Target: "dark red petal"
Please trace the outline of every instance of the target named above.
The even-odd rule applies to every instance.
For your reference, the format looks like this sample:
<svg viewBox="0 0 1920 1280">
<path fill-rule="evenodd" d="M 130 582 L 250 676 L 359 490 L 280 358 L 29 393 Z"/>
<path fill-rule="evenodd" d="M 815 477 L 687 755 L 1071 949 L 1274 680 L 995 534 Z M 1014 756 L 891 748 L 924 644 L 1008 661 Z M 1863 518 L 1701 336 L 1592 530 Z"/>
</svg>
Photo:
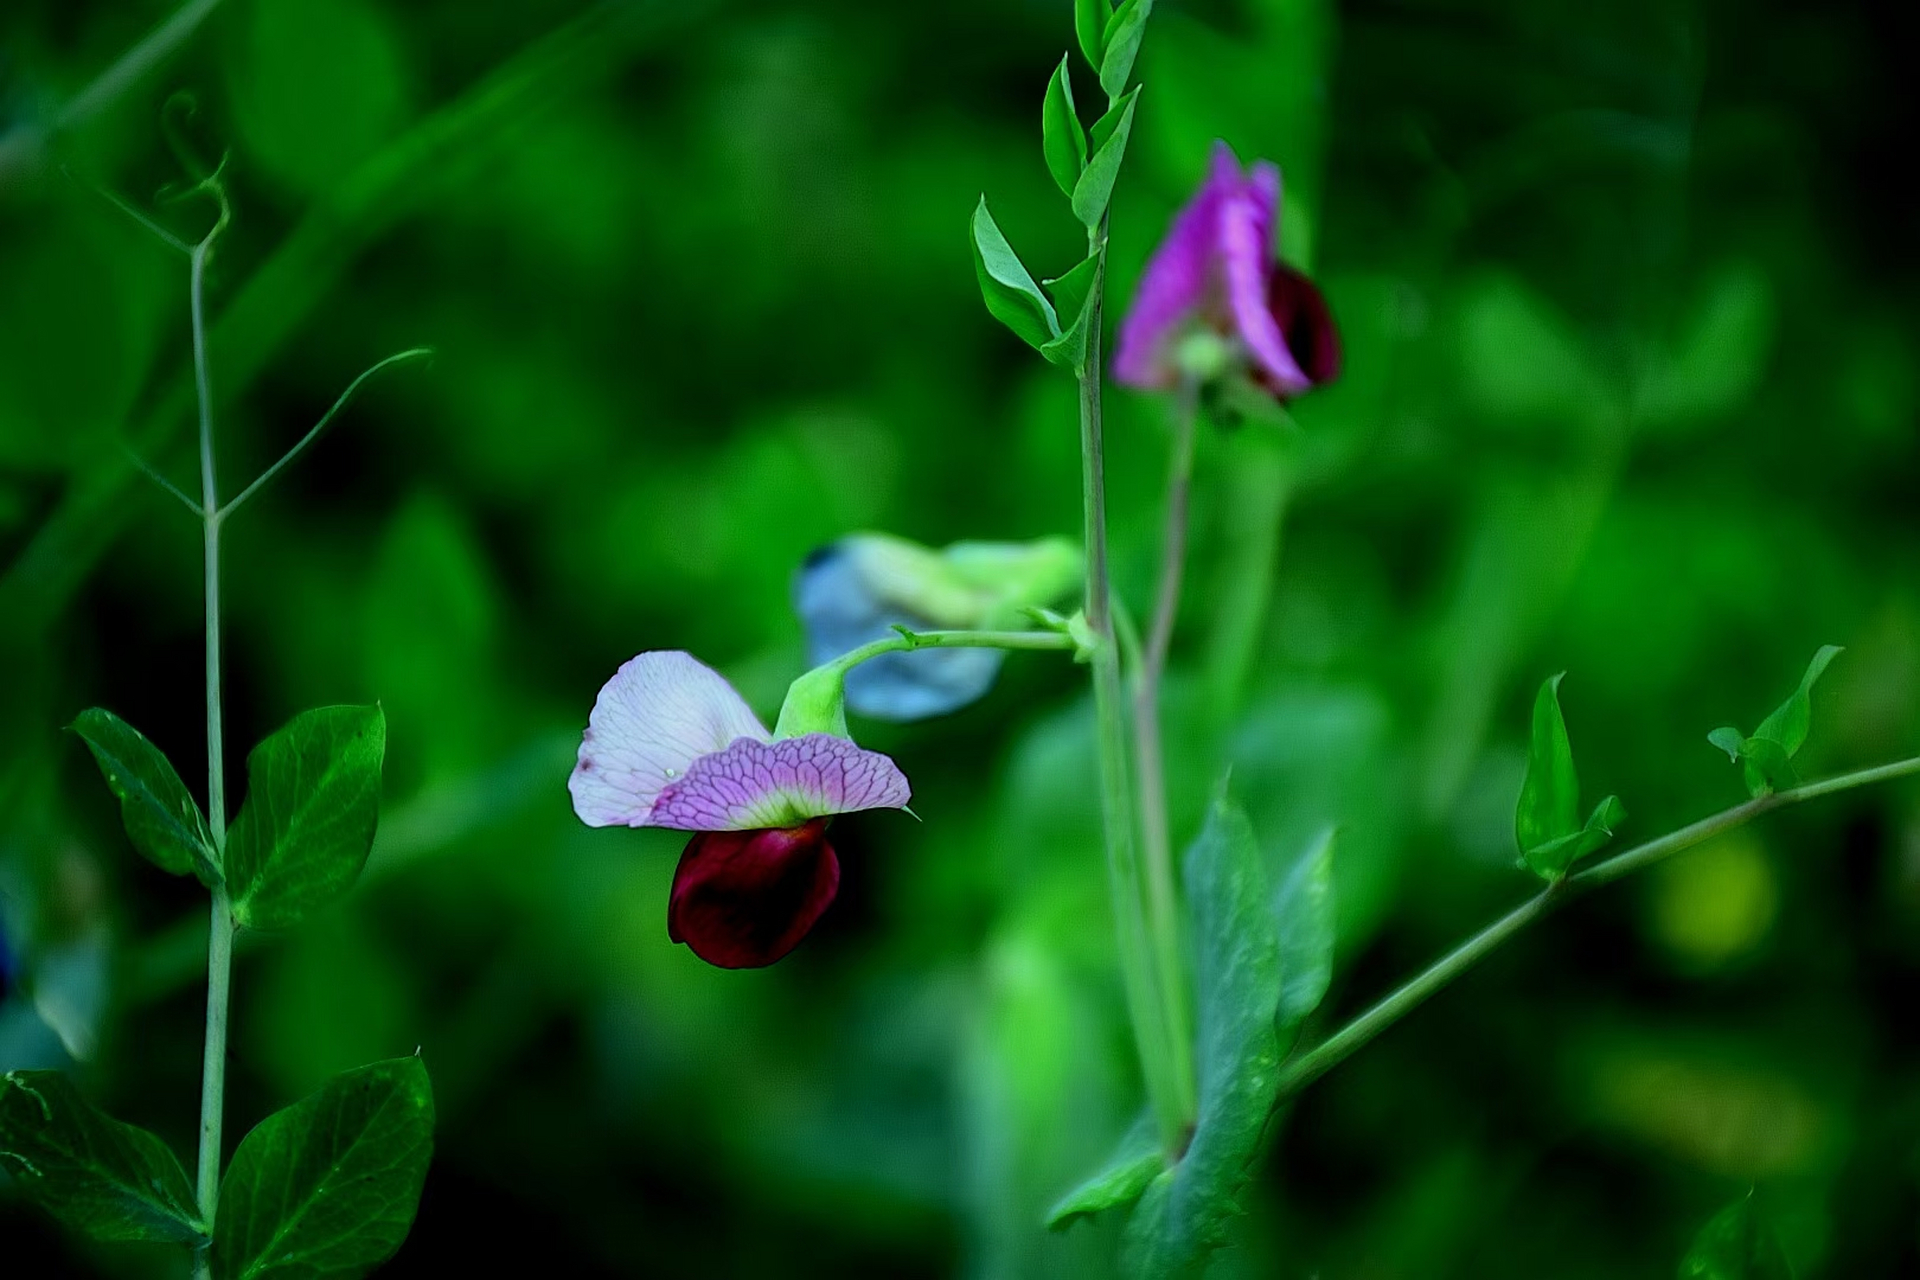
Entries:
<svg viewBox="0 0 1920 1280">
<path fill-rule="evenodd" d="M 825 838 L 826 819 L 816 819 L 797 827 L 696 833 L 687 844 L 675 873 L 668 912 L 668 935 L 714 966 L 733 969 L 767 966 L 782 958 L 805 936 L 833 900 L 840 880 L 837 858 Z"/>
<path fill-rule="evenodd" d="M 1306 275 L 1285 264 L 1276 262 L 1273 267 L 1268 288 L 1268 305 L 1291 353 L 1302 371 L 1315 386 L 1322 385 L 1337 377 L 1341 366 L 1341 353 L 1338 335 L 1329 309 L 1319 289 Z"/>
</svg>

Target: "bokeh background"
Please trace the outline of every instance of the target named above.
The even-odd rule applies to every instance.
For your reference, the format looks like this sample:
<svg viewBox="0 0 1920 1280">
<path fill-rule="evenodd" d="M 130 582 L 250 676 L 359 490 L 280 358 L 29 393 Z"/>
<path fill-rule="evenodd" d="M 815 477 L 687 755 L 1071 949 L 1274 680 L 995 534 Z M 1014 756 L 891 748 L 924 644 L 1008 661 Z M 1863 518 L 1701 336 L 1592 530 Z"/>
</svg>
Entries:
<svg viewBox="0 0 1920 1280">
<path fill-rule="evenodd" d="M 229 528 L 228 776 L 251 743 L 306 705 L 381 699 L 391 720 L 384 820 L 361 889 L 303 931 L 241 948 L 228 1127 L 233 1135 L 342 1067 L 422 1048 L 439 1091 L 439 1147 L 413 1239 L 383 1274 L 1055 1276 L 1110 1274 L 1113 1224 L 1043 1233 L 1043 1207 L 1097 1162 L 1139 1103 L 1106 922 L 1082 670 L 1018 656 L 984 704 L 922 726 L 855 725 L 914 778 L 917 811 L 843 820 L 841 900 L 796 955 L 768 972 L 712 971 L 664 936 L 672 834 L 583 829 L 563 783 L 597 686 L 637 649 L 684 646 L 724 669 L 766 715 L 802 662 L 788 580 L 809 549 L 859 527 L 932 541 L 1078 532 L 1073 388 L 989 320 L 976 296 L 964 227 L 981 190 L 1039 273 L 1071 265 L 1079 237 L 1039 157 L 1039 94 L 1072 33 L 1067 1 L 635 0 L 593 8 L 558 1 L 226 0 L 176 59 L 68 130 L 45 126 L 169 10 L 156 0 L 9 0 L 0 26 L 0 740 L 0 912 L 7 944 L 0 1067 L 69 1065 L 97 1101 L 190 1149 L 197 1103 L 205 917 L 198 892 L 135 858 L 85 752 L 59 727 L 97 703 L 143 727 L 202 789 L 199 551 L 194 523 L 129 468 L 123 442 L 190 488 L 184 266 L 91 190 L 147 206 L 177 178 L 162 103 L 191 91 L 187 141 L 229 163 L 238 217 L 210 278 L 222 467 L 229 492 L 300 434 L 362 367 L 418 343 L 439 355 L 375 383 L 318 450 Z M 1340 967 L 1328 1013 L 1349 1012 L 1527 891 L 1510 834 L 1532 690 L 1557 670 L 1588 798 L 1619 792 L 1642 839 L 1741 798 L 1739 778 L 1703 734 L 1761 718 L 1823 642 L 1849 646 L 1816 695 L 1810 771 L 1864 765 L 1920 747 L 1920 376 L 1916 375 L 1913 11 L 1902 6 L 1651 0 L 1584 6 L 1504 0 L 1161 0 L 1140 66 L 1147 89 L 1114 220 L 1117 301 L 1219 138 L 1286 168 L 1282 251 L 1324 280 L 1347 341 L 1343 382 L 1296 405 L 1297 435 L 1257 423 L 1203 433 L 1194 564 L 1169 692 L 1176 823 L 1182 833 L 1226 762 L 1276 865 L 1325 821 L 1339 821 Z M 1840 797 L 1730 836 L 1553 917 L 1305 1095 L 1276 1132 L 1219 1275 L 1349 1278 L 1666 1276 L 1711 1213 L 1756 1186 L 1802 1275 L 1920 1276 L 1920 793 L 1908 785 Z M 1112 393 L 1110 466 L 1119 585 L 1141 612 L 1154 559 L 1167 430 L 1153 398 Z M 165 1256 L 81 1245 L 0 1190 L 7 1275 L 171 1275 Z M 203 209 L 157 213 L 191 237 Z"/>
</svg>

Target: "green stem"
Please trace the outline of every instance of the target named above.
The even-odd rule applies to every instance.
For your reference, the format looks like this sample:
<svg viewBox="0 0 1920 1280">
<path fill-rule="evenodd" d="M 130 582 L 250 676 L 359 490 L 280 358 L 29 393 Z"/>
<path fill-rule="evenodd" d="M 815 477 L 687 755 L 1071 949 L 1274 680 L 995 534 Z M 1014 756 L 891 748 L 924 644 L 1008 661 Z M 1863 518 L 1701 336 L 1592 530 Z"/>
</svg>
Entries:
<svg viewBox="0 0 1920 1280">
<path fill-rule="evenodd" d="M 926 648 L 951 648 L 974 647 L 1037 651 L 1069 651 L 1075 648 L 1075 641 L 1067 634 L 1055 631 L 984 631 L 956 630 L 949 631 L 907 632 L 881 638 L 852 650 L 835 660 L 834 665 L 846 670 L 886 653 L 908 651 Z"/>
<path fill-rule="evenodd" d="M 204 308 L 204 270 L 214 242 L 226 220 L 224 197 L 217 194 L 222 213 L 213 230 L 191 251 L 190 302 L 196 392 L 198 397 L 205 585 L 205 676 L 209 822 L 217 856 L 223 858 L 227 827 L 224 775 L 220 655 L 220 535 L 222 522 L 218 496 Z M 226 887 L 222 884 L 213 889 L 208 944 L 208 983 L 197 1172 L 197 1201 L 203 1219 L 211 1232 L 219 1196 L 228 1018 L 234 926 Z M 203 1280 L 210 1276 L 209 1252 L 203 1248 L 195 1257 L 195 1275 Z"/>
<path fill-rule="evenodd" d="M 1087 353 L 1078 373 L 1086 563 L 1085 618 L 1095 642 L 1091 660 L 1104 840 L 1123 980 L 1146 1090 L 1158 1124 L 1163 1149 L 1172 1158 L 1184 1147 L 1189 1119 L 1179 1086 L 1181 1058 L 1190 1062 L 1190 1044 L 1173 1036 L 1143 902 L 1141 873 L 1135 843 L 1137 818 L 1129 770 L 1127 725 L 1112 618 L 1105 503 L 1101 347 L 1102 319 L 1108 244 L 1106 217 L 1089 234 L 1089 253 L 1096 258 L 1089 317 Z"/>
<path fill-rule="evenodd" d="M 1920 756 L 1808 784 L 1743 803 L 1616 855 L 1550 886 L 1479 932 L 1309 1050 L 1298 1053 L 1283 1066 L 1276 1093 L 1275 1106 L 1283 1104 L 1361 1048 L 1528 925 L 1561 904 L 1785 806 L 1853 788 L 1920 773 Z"/>
<path fill-rule="evenodd" d="M 1183 379 L 1176 397 L 1161 568 L 1151 628 L 1139 661 L 1133 689 L 1134 744 L 1150 925 L 1169 1038 L 1174 1045 L 1186 1045 L 1192 1040 L 1192 1021 L 1181 941 L 1181 924 L 1174 882 L 1160 717 L 1160 690 L 1178 612 L 1186 550 L 1197 409 L 1197 387 L 1191 378 Z M 1176 1054 L 1173 1060 L 1176 1092 L 1183 1122 L 1193 1121 L 1197 1100 L 1191 1054 Z"/>
</svg>

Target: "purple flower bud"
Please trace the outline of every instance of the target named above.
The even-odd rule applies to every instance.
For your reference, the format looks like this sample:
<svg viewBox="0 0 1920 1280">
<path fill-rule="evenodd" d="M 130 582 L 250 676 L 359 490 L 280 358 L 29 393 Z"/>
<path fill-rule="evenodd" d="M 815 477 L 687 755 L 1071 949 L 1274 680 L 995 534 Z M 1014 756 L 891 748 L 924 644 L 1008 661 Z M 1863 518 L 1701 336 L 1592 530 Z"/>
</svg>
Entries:
<svg viewBox="0 0 1920 1280">
<path fill-rule="evenodd" d="M 1280 173 L 1271 163 L 1259 162 L 1244 176 L 1232 150 L 1223 142 L 1215 144 L 1208 178 L 1179 214 L 1149 261 L 1120 330 L 1112 371 L 1119 383 L 1151 389 L 1172 387 L 1182 375 L 1176 356 L 1182 338 L 1198 330 L 1217 334 L 1231 343 L 1246 374 L 1278 399 L 1287 400 L 1336 377 L 1340 366 L 1339 340 L 1323 298 L 1307 276 L 1277 261 L 1272 247 L 1280 194 Z"/>
</svg>

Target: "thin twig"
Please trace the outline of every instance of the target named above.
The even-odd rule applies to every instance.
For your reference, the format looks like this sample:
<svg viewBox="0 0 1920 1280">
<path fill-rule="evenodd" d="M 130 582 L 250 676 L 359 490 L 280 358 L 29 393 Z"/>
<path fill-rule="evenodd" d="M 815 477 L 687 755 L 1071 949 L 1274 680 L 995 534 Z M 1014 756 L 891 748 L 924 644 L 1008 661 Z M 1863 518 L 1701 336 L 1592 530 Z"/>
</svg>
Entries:
<svg viewBox="0 0 1920 1280">
<path fill-rule="evenodd" d="M 201 505 L 150 464 L 129 446 L 125 446 L 125 451 L 128 458 L 141 472 L 166 492 L 176 498 L 192 513 L 197 517 L 202 517 L 206 514 Z"/>
</svg>

